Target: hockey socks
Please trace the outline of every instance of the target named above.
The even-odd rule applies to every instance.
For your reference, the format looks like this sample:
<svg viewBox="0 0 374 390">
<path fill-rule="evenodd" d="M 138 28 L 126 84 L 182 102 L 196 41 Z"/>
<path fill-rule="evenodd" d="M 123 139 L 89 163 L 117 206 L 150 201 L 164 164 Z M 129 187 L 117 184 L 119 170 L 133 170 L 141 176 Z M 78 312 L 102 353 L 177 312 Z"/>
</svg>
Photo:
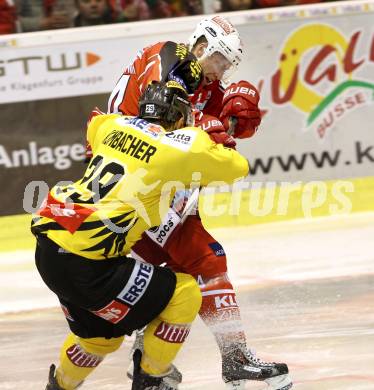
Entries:
<svg viewBox="0 0 374 390">
<path fill-rule="evenodd" d="M 200 285 L 202 293 L 202 305 L 199 314 L 214 335 L 216 339 L 222 355 L 224 355 L 239 346 L 245 347 L 246 340 L 235 292 L 231 283 L 226 273 L 222 273 L 214 277 L 198 280 L 203 283 Z"/>
</svg>

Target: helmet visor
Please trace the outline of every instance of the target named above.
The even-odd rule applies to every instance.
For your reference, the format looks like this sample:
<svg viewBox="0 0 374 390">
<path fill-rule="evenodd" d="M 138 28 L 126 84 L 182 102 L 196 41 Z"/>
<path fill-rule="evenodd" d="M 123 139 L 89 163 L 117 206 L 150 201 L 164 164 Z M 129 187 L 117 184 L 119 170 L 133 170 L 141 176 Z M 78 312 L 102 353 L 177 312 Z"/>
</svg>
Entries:
<svg viewBox="0 0 374 390">
<path fill-rule="evenodd" d="M 191 103 L 187 100 L 179 96 L 175 95 L 174 96 L 167 115 L 167 120 L 174 123 L 181 114 L 184 118 L 184 122 L 183 126 L 186 127 L 194 126 L 194 116 L 192 112 L 192 107 Z"/>
</svg>

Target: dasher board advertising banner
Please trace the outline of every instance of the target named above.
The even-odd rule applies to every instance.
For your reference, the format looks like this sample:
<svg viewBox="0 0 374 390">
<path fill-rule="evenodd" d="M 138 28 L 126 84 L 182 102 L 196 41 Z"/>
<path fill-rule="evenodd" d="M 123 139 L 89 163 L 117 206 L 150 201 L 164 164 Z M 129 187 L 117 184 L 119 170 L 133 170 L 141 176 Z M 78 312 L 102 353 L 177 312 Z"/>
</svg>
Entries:
<svg viewBox="0 0 374 390">
<path fill-rule="evenodd" d="M 6 104 L 1 105 L 0 114 L 1 131 L 0 136 L 0 174 L 2 186 L 0 193 L 0 216 L 16 214 L 33 211 L 54 184 L 60 181 L 74 181 L 80 178 L 86 168 L 85 157 L 86 123 L 92 107 L 106 101 L 106 95 L 92 95 L 94 96 L 75 97 Z"/>
<path fill-rule="evenodd" d="M 5 48 L 0 51 L 2 62 L 0 69 L 0 104 L 24 101 L 31 101 L 106 93 L 112 89 L 124 66 L 131 60 L 131 54 L 135 53 L 141 43 L 130 45 L 126 42 L 116 40 L 108 44 L 102 41 L 59 44 L 60 45 L 17 48 Z"/>
<path fill-rule="evenodd" d="M 20 38 L 16 34 L 2 42 L 0 37 L 0 104 L 25 101 L 32 101 L 66 97 L 92 95 L 110 92 L 126 67 L 131 64 L 140 50 L 150 44 L 171 39 L 169 34 L 146 34 L 147 29 L 142 29 L 141 35 L 127 36 L 123 34 L 120 38 L 110 38 L 118 30 L 124 29 L 123 24 L 119 25 L 100 26 L 96 28 L 82 28 L 85 31 L 90 33 L 86 40 L 79 40 L 81 28 L 51 32 L 33 33 L 42 40 L 36 46 L 28 33 L 26 37 Z M 172 39 L 178 42 L 187 39 L 189 34 L 181 31 L 174 33 Z M 101 38 L 100 29 L 104 29 L 110 35 L 105 39 Z M 53 43 L 55 38 L 53 34 L 57 35 L 59 43 Z M 71 36 L 71 31 L 75 31 L 75 35 Z M 152 26 L 154 22 L 147 22 Z M 190 29 L 194 27 L 193 21 Z"/>
<path fill-rule="evenodd" d="M 261 96 L 260 105 L 263 112 L 263 120 L 257 134 L 251 139 L 238 142 L 238 149 L 248 157 L 252 167 L 251 180 L 302 181 L 372 176 L 374 172 L 374 32 L 372 23 L 374 15 L 371 11 L 345 16 L 335 16 L 305 20 L 298 18 L 283 22 L 241 26 L 241 33 L 247 40 L 248 55 L 241 69 L 240 78 L 248 79 L 258 87 Z"/>
<path fill-rule="evenodd" d="M 374 33 L 372 22 L 374 18 L 374 1 L 355 1 L 351 2 L 337 2 L 301 7 L 290 7 L 225 14 L 240 31 L 245 49 L 244 58 L 233 81 L 248 80 L 260 90 L 263 119 L 259 130 L 250 140 L 238 140 L 238 150 L 248 158 L 251 166 L 250 182 L 288 182 L 338 179 L 374 176 Z M 61 180 L 77 180 L 84 168 L 84 134 L 87 117 L 95 105 L 104 110 L 110 93 L 123 70 L 135 57 L 137 52 L 148 44 L 171 39 L 177 42 L 185 42 L 201 18 L 200 16 L 154 21 L 5 36 L 0 36 L 0 174 L 8 190 L 0 193 L 0 216 L 24 212 L 23 197 L 26 186 L 33 180 L 44 180 L 50 186 Z"/>
<path fill-rule="evenodd" d="M 124 69 L 133 61 L 140 50 L 150 44 L 161 41 L 172 40 L 178 42 L 186 42 L 198 23 L 204 16 L 200 15 L 193 17 L 176 18 L 143 22 L 114 24 L 110 25 L 0 36 L 0 104 L 5 103 L 97 94 L 110 92 Z M 321 53 L 321 59 L 326 62 L 330 61 L 335 53 L 339 61 L 348 47 L 349 39 L 356 30 L 367 28 L 370 35 L 371 21 L 374 16 L 374 0 L 311 5 L 226 13 L 225 15 L 240 31 L 245 50 L 244 60 L 235 78 L 243 78 L 258 82 L 267 76 L 262 70 L 269 69 L 270 74 L 281 65 L 281 71 L 288 73 L 281 79 L 281 88 L 284 89 L 293 76 L 292 67 L 299 59 L 301 68 L 312 50 L 320 49 L 322 45 L 333 46 Z M 291 49 L 289 57 L 280 64 L 280 50 Z M 299 86 L 294 101 L 299 99 L 303 91 Z M 350 73 L 349 65 L 345 62 L 344 73 Z M 296 32 L 302 25 L 310 25 L 297 34 Z M 334 78 L 334 70 L 328 72 L 329 79 Z M 299 50 L 290 46 L 299 44 Z M 361 36 L 360 41 L 371 38 Z M 295 78 L 302 78 L 301 71 Z M 292 54 L 292 50 L 298 50 L 298 54 Z M 336 29 L 335 33 L 326 31 Z M 287 35 L 291 40 L 286 42 Z"/>
</svg>

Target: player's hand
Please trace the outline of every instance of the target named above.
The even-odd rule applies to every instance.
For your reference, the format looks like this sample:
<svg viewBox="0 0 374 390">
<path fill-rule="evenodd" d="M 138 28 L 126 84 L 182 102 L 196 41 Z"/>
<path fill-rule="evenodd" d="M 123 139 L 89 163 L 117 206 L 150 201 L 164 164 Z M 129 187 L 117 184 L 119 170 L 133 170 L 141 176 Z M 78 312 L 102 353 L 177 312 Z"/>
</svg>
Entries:
<svg viewBox="0 0 374 390">
<path fill-rule="evenodd" d="M 222 122 L 215 117 L 207 115 L 201 113 L 195 116 L 195 125 L 199 127 L 208 133 L 210 137 L 215 143 L 223 145 L 230 148 L 235 149 L 236 143 L 233 137 L 226 132 Z"/>
<path fill-rule="evenodd" d="M 256 88 L 248 82 L 243 80 L 236 83 L 232 83 L 225 91 L 222 103 L 223 107 L 220 118 L 223 123 L 226 130 L 232 132 L 232 135 L 236 138 L 249 138 L 253 136 L 261 122 L 261 113 L 258 106 L 260 97 Z M 230 122 L 234 123 L 235 125 L 230 128 Z M 230 118 L 235 118 L 236 120 L 230 121 Z"/>
<path fill-rule="evenodd" d="M 93 155 L 92 148 L 87 139 L 86 142 L 85 158 L 84 162 L 88 163 L 92 157 Z M 91 112 L 88 118 L 87 123 L 87 128 L 94 116 L 105 114 L 105 113 L 101 111 L 98 107 L 95 107 Z"/>
<path fill-rule="evenodd" d="M 218 144 L 222 144 L 224 146 L 233 149 L 237 148 L 236 147 L 236 142 L 233 137 L 226 132 L 227 131 L 224 131 L 220 132 L 208 132 L 210 137 L 214 142 Z"/>
</svg>

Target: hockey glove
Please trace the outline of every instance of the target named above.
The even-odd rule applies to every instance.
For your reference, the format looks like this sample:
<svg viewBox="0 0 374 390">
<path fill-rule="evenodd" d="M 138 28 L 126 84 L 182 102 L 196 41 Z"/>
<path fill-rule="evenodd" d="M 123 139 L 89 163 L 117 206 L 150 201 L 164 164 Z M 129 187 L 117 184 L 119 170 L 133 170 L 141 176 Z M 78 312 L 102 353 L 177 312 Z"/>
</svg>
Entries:
<svg viewBox="0 0 374 390">
<path fill-rule="evenodd" d="M 256 88 L 248 82 L 243 80 L 236 83 L 232 83 L 225 91 L 222 103 L 223 109 L 220 118 L 223 123 L 226 130 L 232 130 L 232 135 L 236 138 L 249 138 L 253 136 L 261 122 L 261 113 L 258 107 L 260 97 Z M 230 122 L 235 123 L 235 126 L 230 127 Z M 235 121 L 230 120 L 230 118 L 235 118 Z"/>
<path fill-rule="evenodd" d="M 215 143 L 220 144 L 226 147 L 230 148 L 235 149 L 236 143 L 233 137 L 226 132 L 224 127 L 221 121 L 214 116 L 206 115 L 201 113 L 201 115 L 195 116 L 195 125 L 208 133 L 210 137 Z"/>
</svg>

